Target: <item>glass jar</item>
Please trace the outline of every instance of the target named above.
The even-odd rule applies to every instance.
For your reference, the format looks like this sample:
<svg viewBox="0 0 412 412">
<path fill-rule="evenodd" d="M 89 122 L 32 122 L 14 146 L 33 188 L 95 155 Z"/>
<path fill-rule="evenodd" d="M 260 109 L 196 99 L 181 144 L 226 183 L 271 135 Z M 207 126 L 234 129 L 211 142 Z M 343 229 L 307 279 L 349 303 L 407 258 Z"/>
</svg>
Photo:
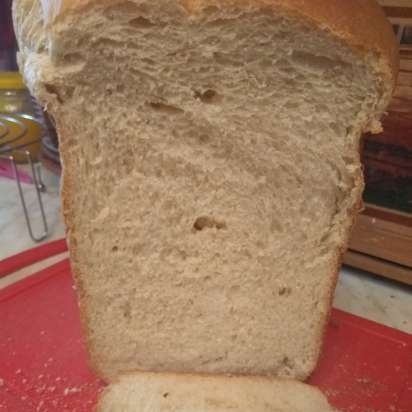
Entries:
<svg viewBox="0 0 412 412">
<path fill-rule="evenodd" d="M 24 151 L 28 150 L 31 154 L 33 161 L 37 161 L 40 150 L 40 143 L 43 132 L 43 117 L 42 110 L 35 100 L 34 100 L 25 86 L 20 75 L 15 72 L 0 72 L 0 154 L 5 154 L 14 156 L 16 162 L 21 163 L 27 162 L 27 157 Z"/>
</svg>

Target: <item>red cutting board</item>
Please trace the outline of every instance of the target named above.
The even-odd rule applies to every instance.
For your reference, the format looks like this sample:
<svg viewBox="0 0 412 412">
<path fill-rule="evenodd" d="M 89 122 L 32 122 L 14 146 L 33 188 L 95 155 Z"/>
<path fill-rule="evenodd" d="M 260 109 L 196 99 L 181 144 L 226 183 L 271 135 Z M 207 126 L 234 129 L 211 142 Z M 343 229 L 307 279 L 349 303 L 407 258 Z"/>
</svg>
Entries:
<svg viewBox="0 0 412 412">
<path fill-rule="evenodd" d="M 87 357 L 82 341 L 77 304 L 68 260 L 64 260 L 28 278 L 0 291 L 0 412 L 24 412 L 28 411 L 47 412 L 88 412 L 93 410 L 98 393 L 105 385 L 93 375 L 87 365 Z M 345 412 L 412 412 L 412 336 L 334 309 L 327 332 L 323 355 L 318 367 L 309 382 L 320 387 L 330 400 L 331 404 Z M 65 241 L 57 241 L 36 248 L 0 262 L 0 278 L 29 264 L 66 250 Z"/>
</svg>

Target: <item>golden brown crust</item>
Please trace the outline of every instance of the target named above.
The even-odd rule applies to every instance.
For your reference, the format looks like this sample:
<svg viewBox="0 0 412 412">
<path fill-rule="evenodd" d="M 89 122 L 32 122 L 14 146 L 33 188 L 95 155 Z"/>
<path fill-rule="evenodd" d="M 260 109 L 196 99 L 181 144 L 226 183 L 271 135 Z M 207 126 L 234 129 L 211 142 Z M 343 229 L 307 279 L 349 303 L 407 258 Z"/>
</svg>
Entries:
<svg viewBox="0 0 412 412">
<path fill-rule="evenodd" d="M 380 5 L 374 0 L 268 0 L 181 0 L 182 4 L 190 15 L 211 5 L 217 5 L 221 8 L 232 5 L 255 6 L 267 9 L 276 9 L 281 8 L 295 15 L 300 16 L 346 42 L 355 49 L 365 53 L 377 53 L 383 60 L 388 68 L 390 80 L 394 84 L 396 80 L 399 68 L 399 49 L 391 25 L 387 19 Z M 41 0 L 45 20 L 50 24 L 68 14 L 82 12 L 86 7 L 104 3 L 119 3 L 119 0 Z M 21 2 L 32 2 L 37 0 L 17 0 Z"/>
<path fill-rule="evenodd" d="M 103 364 L 96 359 L 97 353 L 91 340 L 90 331 L 90 323 L 87 314 L 86 304 L 87 304 L 86 292 L 82 282 L 83 276 L 81 273 L 80 267 L 77 263 L 77 246 L 76 237 L 73 236 L 74 230 L 74 218 L 72 215 L 71 198 L 71 194 L 76 192 L 71 188 L 73 180 L 71 176 L 71 172 L 69 152 L 65 147 L 68 140 L 64 136 L 69 135 L 64 129 L 64 125 L 59 124 L 58 120 L 56 125 L 59 138 L 61 155 L 63 167 L 63 172 L 61 182 L 61 189 L 60 194 L 62 207 L 61 208 L 66 227 L 66 238 L 68 243 L 70 256 L 72 274 L 75 282 L 77 292 L 79 307 L 80 322 L 83 336 L 89 352 L 88 362 L 91 368 L 100 378 L 107 379 L 97 365 Z M 57 119 L 60 117 L 55 113 Z"/>
<path fill-rule="evenodd" d="M 351 46 L 365 53 L 374 52 L 381 56 L 387 63 L 390 69 L 392 77 L 392 82 L 395 83 L 399 68 L 399 54 L 398 45 L 394 35 L 393 30 L 382 9 L 374 0 L 329 0 L 326 2 L 323 0 L 282 0 L 283 3 L 293 4 L 293 9 L 297 12 L 301 12 L 311 19 L 315 21 L 322 27 L 326 28 L 333 34 L 347 42 Z"/>
<path fill-rule="evenodd" d="M 364 185 L 363 173 L 360 170 L 356 180 L 355 188 L 356 187 L 359 193 L 357 201 L 352 210 L 348 211 L 348 218 L 350 222 L 347 228 L 344 238 L 344 242 L 336 255 L 335 265 L 329 291 L 327 293 L 328 297 L 327 308 L 328 308 L 322 320 L 323 324 L 323 330 L 319 337 L 319 341 L 317 346 L 318 352 L 314 358 L 316 361 L 313 366 L 311 372 L 305 379 L 309 377 L 315 370 L 320 360 L 320 356 L 322 352 L 325 341 L 325 337 L 331 315 L 335 289 L 338 281 L 340 270 L 343 262 L 344 256 L 348 248 L 350 237 L 354 227 L 359 212 L 362 208 L 363 203 L 362 196 Z"/>
<path fill-rule="evenodd" d="M 305 410 L 315 410 L 312 403 L 314 399 L 318 399 L 316 412 L 331 410 L 323 393 L 318 387 L 294 380 L 266 376 L 222 374 L 193 373 L 157 372 L 132 371 L 119 376 L 101 392 L 97 406 L 96 412 L 108 410 L 108 405 L 118 405 L 119 400 L 117 396 L 110 401 L 110 397 L 121 388 L 125 389 L 124 394 L 132 396 L 133 391 L 146 392 L 150 393 L 148 400 L 157 394 L 163 394 L 169 387 L 174 393 L 174 402 L 162 410 L 185 410 L 184 405 L 189 405 L 193 399 L 209 398 L 208 393 L 217 400 L 210 406 L 212 402 L 204 402 L 204 407 L 194 410 L 221 410 L 218 400 L 222 395 L 228 399 L 236 399 L 237 404 L 236 411 L 243 402 L 239 397 L 250 386 L 259 389 L 257 400 L 265 396 L 265 392 L 273 397 L 274 401 L 282 399 L 281 391 L 294 391 L 296 396 L 300 399 L 305 399 L 303 406 Z M 296 401 L 293 395 L 289 396 L 283 407 L 269 404 L 265 402 L 263 408 L 254 401 L 255 410 L 279 410 L 298 411 L 292 404 Z M 132 408 L 125 408 L 129 410 L 141 410 L 141 406 L 135 403 Z M 241 410 L 245 410 L 250 408 L 245 405 Z M 312 395 L 307 397 L 309 390 Z M 109 403 L 105 405 L 106 397 Z M 221 406 L 226 410 L 226 404 Z M 175 403 L 180 398 L 181 402 Z"/>
</svg>

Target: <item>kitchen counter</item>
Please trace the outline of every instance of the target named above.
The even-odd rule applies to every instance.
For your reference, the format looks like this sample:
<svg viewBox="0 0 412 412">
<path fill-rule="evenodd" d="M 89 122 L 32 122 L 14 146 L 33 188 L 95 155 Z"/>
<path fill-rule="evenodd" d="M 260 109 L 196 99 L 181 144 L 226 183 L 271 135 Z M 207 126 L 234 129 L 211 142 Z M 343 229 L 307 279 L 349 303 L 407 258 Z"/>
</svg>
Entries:
<svg viewBox="0 0 412 412">
<path fill-rule="evenodd" d="M 335 307 L 351 313 L 395 328 L 412 334 L 412 287 L 377 277 L 371 274 L 343 266 L 340 273 L 334 300 Z M 29 236 L 15 181 L 0 177 L 0 260 L 29 248 L 36 246 Z M 59 182 L 56 177 L 43 170 L 43 180 L 48 190 L 43 195 L 44 204 L 50 233 L 45 242 L 64 237 L 64 226 L 60 215 Z M 27 199 L 28 210 L 32 220 L 35 233 L 41 232 L 41 223 L 40 214 L 33 185 L 23 184 L 23 189 Z M 8 279 L 0 280 L 0 288 L 31 273 L 33 269 L 28 272 L 21 272 Z"/>
</svg>

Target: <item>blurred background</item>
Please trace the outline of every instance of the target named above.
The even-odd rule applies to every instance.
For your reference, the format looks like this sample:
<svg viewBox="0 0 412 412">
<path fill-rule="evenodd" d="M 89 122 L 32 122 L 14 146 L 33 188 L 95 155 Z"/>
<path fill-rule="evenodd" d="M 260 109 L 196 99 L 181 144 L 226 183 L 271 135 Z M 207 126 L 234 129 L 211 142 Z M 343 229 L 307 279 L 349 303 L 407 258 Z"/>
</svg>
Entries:
<svg viewBox="0 0 412 412">
<path fill-rule="evenodd" d="M 17 65 L 15 60 L 15 56 L 17 48 L 15 40 L 14 33 L 12 26 L 11 15 L 9 11 L 11 7 L 12 0 L 0 0 L 0 26 L 1 30 L 0 35 L 0 70 L 5 71 L 10 71 L 17 70 Z"/>
<path fill-rule="evenodd" d="M 11 8 L 12 0 L 0 0 L 0 246 L 0 259 L 35 245 L 36 243 L 64 236 L 64 230 L 59 213 L 59 181 L 61 172 L 57 137 L 51 120 L 27 90 L 19 73 L 16 60 L 17 46 L 12 23 Z"/>
</svg>

